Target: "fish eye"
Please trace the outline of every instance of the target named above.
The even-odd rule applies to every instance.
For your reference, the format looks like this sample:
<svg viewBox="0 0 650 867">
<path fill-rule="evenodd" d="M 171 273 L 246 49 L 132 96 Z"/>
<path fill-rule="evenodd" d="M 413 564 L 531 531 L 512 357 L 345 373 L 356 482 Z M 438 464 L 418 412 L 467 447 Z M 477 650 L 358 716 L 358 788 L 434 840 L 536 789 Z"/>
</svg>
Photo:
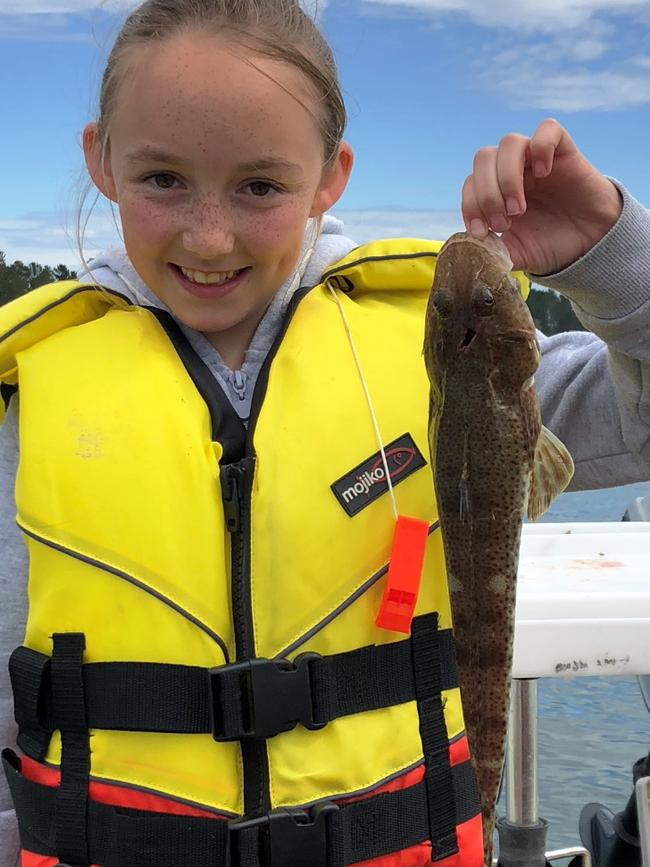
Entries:
<svg viewBox="0 0 650 867">
<path fill-rule="evenodd" d="M 472 292 L 472 303 L 479 315 L 487 315 L 491 313 L 495 302 L 494 296 L 491 290 L 486 286 L 479 286 Z"/>
<path fill-rule="evenodd" d="M 433 305 L 439 313 L 441 317 L 446 317 L 450 315 L 453 307 L 452 296 L 448 289 L 444 288 L 440 288 L 433 291 L 431 298 Z"/>
</svg>

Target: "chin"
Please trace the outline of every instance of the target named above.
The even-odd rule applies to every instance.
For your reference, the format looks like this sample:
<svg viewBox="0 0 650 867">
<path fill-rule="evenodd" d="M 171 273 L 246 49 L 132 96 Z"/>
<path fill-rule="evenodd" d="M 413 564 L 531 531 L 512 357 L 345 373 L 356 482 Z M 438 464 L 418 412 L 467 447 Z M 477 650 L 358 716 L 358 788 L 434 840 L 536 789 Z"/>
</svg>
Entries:
<svg viewBox="0 0 650 867">
<path fill-rule="evenodd" d="M 186 326 L 196 331 L 207 334 L 216 333 L 220 333 L 231 329 L 238 324 L 239 320 L 233 321 L 224 320 L 224 317 L 211 317 L 204 314 L 197 314 L 190 311 L 172 310 L 175 316 Z"/>
</svg>

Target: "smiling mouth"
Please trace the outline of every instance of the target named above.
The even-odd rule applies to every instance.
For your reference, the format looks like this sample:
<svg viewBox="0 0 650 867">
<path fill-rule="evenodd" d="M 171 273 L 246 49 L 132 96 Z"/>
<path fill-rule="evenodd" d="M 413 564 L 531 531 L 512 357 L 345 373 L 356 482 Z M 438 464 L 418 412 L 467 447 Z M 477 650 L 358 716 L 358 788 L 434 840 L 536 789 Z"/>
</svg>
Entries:
<svg viewBox="0 0 650 867">
<path fill-rule="evenodd" d="M 222 285 L 241 273 L 245 269 L 240 269 L 228 271 L 223 271 L 207 272 L 190 269 L 175 265 L 176 268 L 181 271 L 184 277 L 194 283 L 201 285 Z"/>
</svg>

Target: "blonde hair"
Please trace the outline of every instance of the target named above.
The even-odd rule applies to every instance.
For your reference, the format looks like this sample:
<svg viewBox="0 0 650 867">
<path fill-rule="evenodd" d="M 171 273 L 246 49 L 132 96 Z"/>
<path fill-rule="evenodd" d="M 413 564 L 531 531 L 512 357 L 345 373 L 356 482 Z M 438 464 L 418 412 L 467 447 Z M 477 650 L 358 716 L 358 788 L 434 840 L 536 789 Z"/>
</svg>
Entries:
<svg viewBox="0 0 650 867">
<path fill-rule="evenodd" d="M 103 154 L 108 153 L 111 121 L 122 77 L 125 55 L 135 46 L 149 44 L 192 29 L 230 38 L 255 53 L 292 65 L 304 73 L 313 86 L 320 107 L 315 116 L 324 142 L 324 167 L 335 159 L 346 125 L 346 112 L 332 51 L 310 16 L 303 11 L 298 0 L 145 0 L 125 21 L 110 52 L 101 83 L 97 128 Z M 83 254 L 83 235 L 96 198 L 86 218 L 82 219 L 83 204 L 92 187 L 91 181 L 84 190 L 77 218 L 77 237 L 82 260 L 88 269 Z"/>
</svg>

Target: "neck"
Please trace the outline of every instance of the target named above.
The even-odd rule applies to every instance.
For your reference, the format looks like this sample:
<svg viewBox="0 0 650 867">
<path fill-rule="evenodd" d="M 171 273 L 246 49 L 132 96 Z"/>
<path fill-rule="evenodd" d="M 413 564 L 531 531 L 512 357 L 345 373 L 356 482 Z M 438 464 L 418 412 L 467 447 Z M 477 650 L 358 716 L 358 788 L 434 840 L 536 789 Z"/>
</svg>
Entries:
<svg viewBox="0 0 650 867">
<path fill-rule="evenodd" d="M 242 322 L 224 332 L 209 332 L 203 334 L 217 351 L 226 365 L 232 370 L 239 370 L 243 364 L 246 353 L 260 320 Z"/>
</svg>

